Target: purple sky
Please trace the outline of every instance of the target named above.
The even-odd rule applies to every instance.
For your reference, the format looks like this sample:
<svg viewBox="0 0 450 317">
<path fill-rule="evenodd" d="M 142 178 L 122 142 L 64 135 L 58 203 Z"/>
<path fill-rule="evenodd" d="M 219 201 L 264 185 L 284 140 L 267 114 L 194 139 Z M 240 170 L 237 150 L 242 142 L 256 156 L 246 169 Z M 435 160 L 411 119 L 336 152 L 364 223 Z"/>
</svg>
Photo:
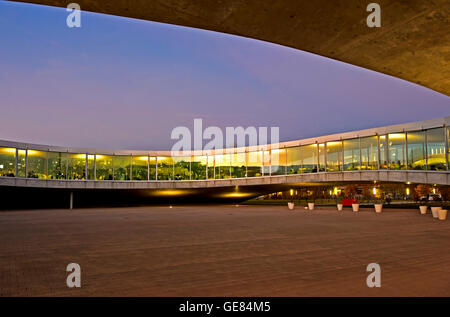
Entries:
<svg viewBox="0 0 450 317">
<path fill-rule="evenodd" d="M 63 9 L 0 1 L 0 139 L 68 146 L 131 149 L 165 150 L 171 147 L 170 133 L 175 126 L 193 126 L 193 118 L 203 118 L 203 126 L 280 126 L 280 141 L 285 141 L 398 123 L 423 120 L 450 115 L 450 98 L 426 88 L 391 77 L 300 51 L 260 41 L 211 32 L 156 23 L 82 12 L 82 27 L 70 29 L 64 24 L 68 13 Z"/>
</svg>

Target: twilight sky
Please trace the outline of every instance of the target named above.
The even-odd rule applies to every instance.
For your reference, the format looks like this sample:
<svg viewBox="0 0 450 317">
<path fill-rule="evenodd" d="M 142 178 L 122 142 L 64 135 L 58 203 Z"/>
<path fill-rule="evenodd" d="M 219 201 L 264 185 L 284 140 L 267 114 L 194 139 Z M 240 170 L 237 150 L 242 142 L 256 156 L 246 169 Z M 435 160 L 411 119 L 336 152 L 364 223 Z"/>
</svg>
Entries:
<svg viewBox="0 0 450 317">
<path fill-rule="evenodd" d="M 68 14 L 64 9 L 0 1 L 0 139 L 66 146 L 129 149 L 163 150 L 170 149 L 174 141 L 170 139 L 171 130 L 177 126 L 192 127 L 194 118 L 203 118 L 203 126 L 255 126 L 280 126 L 280 140 L 285 141 L 392 124 L 430 119 L 450 115 L 450 97 L 408 82 L 304 52 L 260 41 L 207 31 L 83 12 L 81 28 L 67 28 L 65 21 Z"/>
</svg>

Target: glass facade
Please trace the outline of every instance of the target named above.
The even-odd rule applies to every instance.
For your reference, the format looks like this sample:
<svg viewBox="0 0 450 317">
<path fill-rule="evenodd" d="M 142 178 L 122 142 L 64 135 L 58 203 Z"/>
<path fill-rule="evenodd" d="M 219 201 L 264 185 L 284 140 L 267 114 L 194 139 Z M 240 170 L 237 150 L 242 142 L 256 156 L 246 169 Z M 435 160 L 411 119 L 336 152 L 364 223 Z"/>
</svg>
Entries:
<svg viewBox="0 0 450 317">
<path fill-rule="evenodd" d="M 217 154 L 219 155 L 215 155 L 215 179 L 226 179 L 231 177 L 230 171 L 231 172 L 230 158 L 230 154 Z"/>
<path fill-rule="evenodd" d="M 379 162 L 380 166 L 378 167 L 381 169 L 387 169 L 388 167 L 388 140 L 386 135 L 381 135 L 383 136 L 379 136 Z"/>
<path fill-rule="evenodd" d="M 17 152 L 17 176 L 20 177 L 26 177 L 26 166 L 27 150 L 18 149 Z"/>
<path fill-rule="evenodd" d="M 246 167 L 245 152 L 241 152 L 239 153 L 235 153 L 231 154 L 231 177 L 234 178 L 242 178 L 246 177 Z"/>
<path fill-rule="evenodd" d="M 109 155 L 96 155 L 96 179 L 99 180 L 113 180 L 113 173 L 114 172 L 113 165 L 113 156 Z"/>
<path fill-rule="evenodd" d="M 408 161 L 407 168 L 413 170 L 426 170 L 426 144 L 425 140 L 426 140 L 424 131 L 416 131 L 414 132 L 407 132 L 407 153 Z"/>
<path fill-rule="evenodd" d="M 132 180 L 148 180 L 148 169 L 149 157 L 147 156 L 133 156 L 132 159 Z"/>
<path fill-rule="evenodd" d="M 0 176 L 15 177 L 16 173 L 16 149 L 14 148 L 7 148 L 1 147 L 0 150 Z"/>
<path fill-rule="evenodd" d="M 438 128 L 434 129 L 426 130 L 427 146 L 427 161 L 428 169 L 436 171 L 442 171 L 446 170 L 445 143 L 445 133 L 444 128 Z"/>
<path fill-rule="evenodd" d="M 447 169 L 449 169 L 450 167 L 450 127 L 447 127 L 447 135 L 446 133 L 447 137 Z"/>
<path fill-rule="evenodd" d="M 67 179 L 72 180 L 83 180 L 85 179 L 86 171 L 86 154 L 75 154 L 69 153 L 68 156 L 68 168 Z"/>
<path fill-rule="evenodd" d="M 190 180 L 190 156 L 186 157 L 173 157 L 174 165 L 174 179 L 177 180 Z"/>
<path fill-rule="evenodd" d="M 270 160 L 271 158 L 270 151 L 263 151 L 263 174 L 266 176 L 270 176 L 270 167 L 271 165 Z"/>
<path fill-rule="evenodd" d="M 343 160 L 344 170 L 347 171 L 360 170 L 361 168 L 361 160 L 360 143 L 360 139 L 359 138 L 355 139 L 343 140 L 343 152 L 344 150 Z"/>
<path fill-rule="evenodd" d="M 157 180 L 157 170 L 156 157 L 149 157 L 149 180 Z"/>
<path fill-rule="evenodd" d="M 326 153 L 325 144 L 320 144 L 318 145 L 319 153 L 318 151 L 319 165 L 319 170 L 320 172 L 324 172 L 326 167 Z"/>
<path fill-rule="evenodd" d="M 90 155 L 87 156 L 87 179 L 90 180 L 95 180 L 95 155 L 90 154 Z"/>
<path fill-rule="evenodd" d="M 332 142 L 327 142 L 326 145 L 326 154 L 327 162 L 326 169 L 327 167 L 327 172 L 334 172 L 341 171 L 342 169 L 342 142 L 340 141 L 334 141 Z"/>
<path fill-rule="evenodd" d="M 271 160 L 270 158 L 271 166 L 271 175 L 285 175 L 286 173 L 286 149 L 272 149 L 271 152 Z"/>
<path fill-rule="evenodd" d="M 262 163 L 263 157 L 262 159 L 263 154 L 262 151 L 255 151 L 253 152 L 247 152 L 246 154 L 247 170 L 247 177 L 258 177 L 263 175 L 263 165 L 262 167 L 263 161 Z"/>
<path fill-rule="evenodd" d="M 46 179 L 47 177 L 47 152 L 43 151 L 32 150 L 28 150 L 27 161 L 27 177 L 30 178 L 35 178 Z"/>
<path fill-rule="evenodd" d="M 303 172 L 302 169 L 302 165 L 300 153 L 300 147 L 291 147 L 286 149 L 286 155 L 287 159 L 286 166 L 287 174 L 298 174 Z"/>
<path fill-rule="evenodd" d="M 214 167 L 215 165 L 214 156 L 212 155 L 208 155 L 207 158 L 207 179 L 214 179 L 215 177 L 214 173 L 215 169 Z"/>
<path fill-rule="evenodd" d="M 130 180 L 131 178 L 131 156 L 114 156 L 113 158 L 114 180 Z"/>
<path fill-rule="evenodd" d="M 194 180 L 205 180 L 206 178 L 207 160 L 207 156 L 192 156 L 191 161 L 191 179 Z"/>
<path fill-rule="evenodd" d="M 304 173 L 308 173 L 317 172 L 318 158 L 318 145 L 316 144 L 311 144 L 309 145 L 305 145 L 300 147 L 300 152 L 301 172 Z"/>
<path fill-rule="evenodd" d="M 378 149 L 378 136 L 372 136 L 370 137 L 364 137 L 360 139 L 361 147 L 361 170 L 374 170 L 378 169 L 378 154 L 379 156 Z"/>
<path fill-rule="evenodd" d="M 66 179 L 67 167 L 67 153 L 57 152 L 48 152 L 48 178 L 51 179 Z"/>
<path fill-rule="evenodd" d="M 194 180 L 240 178 L 304 173 L 349 171 L 384 169 L 399 170 L 416 170 L 447 171 L 450 152 L 450 126 L 417 131 L 390 133 L 385 135 L 356 138 L 272 150 L 180 157 L 161 156 L 157 158 L 149 156 L 113 155 L 55 152 L 30 149 L 18 149 L 10 147 L 0 147 L 0 177 L 23 177 L 44 179 L 93 180 L 134 180 L 138 181 L 155 180 Z"/>
<path fill-rule="evenodd" d="M 157 174 L 158 180 L 173 180 L 173 161 L 172 157 L 168 157 L 167 156 L 163 157 L 157 157 Z"/>
<path fill-rule="evenodd" d="M 389 165 L 389 169 L 398 170 L 402 170 L 406 169 L 406 133 L 392 133 L 388 135 Z"/>
</svg>

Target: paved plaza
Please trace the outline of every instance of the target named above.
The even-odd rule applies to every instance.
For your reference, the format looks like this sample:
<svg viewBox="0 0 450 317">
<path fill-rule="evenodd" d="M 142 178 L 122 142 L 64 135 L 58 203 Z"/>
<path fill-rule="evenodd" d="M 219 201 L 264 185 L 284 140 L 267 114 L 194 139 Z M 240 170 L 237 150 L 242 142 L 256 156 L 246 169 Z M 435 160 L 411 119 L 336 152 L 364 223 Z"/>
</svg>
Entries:
<svg viewBox="0 0 450 317">
<path fill-rule="evenodd" d="M 450 263 L 450 222 L 433 219 L 431 215 L 420 215 L 418 211 L 386 209 L 381 215 L 364 208 L 357 214 L 348 209 L 339 212 L 329 207 L 309 212 L 298 206 L 293 212 L 282 206 L 190 206 L 154 207 L 59 210 L 8 211 L 0 212 L 0 296 L 450 296 L 450 275 L 447 270 Z M 66 266 L 73 262 L 81 265 L 81 288 L 70 289 L 66 285 Z M 366 266 L 373 262 L 381 264 L 381 288 L 367 288 L 366 283 Z"/>
</svg>

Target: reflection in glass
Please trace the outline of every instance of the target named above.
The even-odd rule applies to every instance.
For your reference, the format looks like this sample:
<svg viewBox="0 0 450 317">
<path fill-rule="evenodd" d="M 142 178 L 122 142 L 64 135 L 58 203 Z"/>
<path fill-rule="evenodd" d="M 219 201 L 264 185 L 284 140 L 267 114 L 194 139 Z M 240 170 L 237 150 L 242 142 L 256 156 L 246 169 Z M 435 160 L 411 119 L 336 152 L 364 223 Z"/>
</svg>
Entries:
<svg viewBox="0 0 450 317">
<path fill-rule="evenodd" d="M 354 139 L 345 140 L 343 141 L 344 155 L 344 171 L 360 170 L 360 149 L 359 145 L 360 141 L 358 137 Z"/>
<path fill-rule="evenodd" d="M 87 179 L 90 180 L 95 180 L 95 155 L 91 154 L 90 153 L 87 157 Z"/>
<path fill-rule="evenodd" d="M 163 157 L 157 157 L 157 172 L 158 180 L 173 180 L 173 162 L 172 157 L 168 157 L 167 156 Z"/>
<path fill-rule="evenodd" d="M 97 180 L 113 180 L 113 157 L 110 155 L 101 155 L 97 154 L 96 157 L 96 176 Z"/>
<path fill-rule="evenodd" d="M 192 156 L 191 161 L 191 176 L 192 180 L 202 180 L 206 179 L 207 158 L 207 156 Z"/>
<path fill-rule="evenodd" d="M 27 150 L 20 150 L 20 148 L 17 152 L 17 176 L 20 177 L 26 177 L 26 164 Z"/>
<path fill-rule="evenodd" d="M 148 180 L 148 156 L 132 156 L 132 180 Z"/>
<path fill-rule="evenodd" d="M 387 169 L 388 167 L 388 152 L 387 147 L 388 149 L 387 140 L 387 136 L 385 135 L 380 135 L 379 138 L 380 147 L 379 151 L 380 165 L 380 169 Z"/>
<path fill-rule="evenodd" d="M 47 152 L 43 151 L 32 150 L 28 150 L 27 161 L 27 177 L 30 178 L 38 178 L 43 179 L 47 178 Z"/>
<path fill-rule="evenodd" d="M 252 152 L 246 152 L 247 172 L 247 177 L 255 177 L 262 176 L 262 151 L 256 151 Z"/>
<path fill-rule="evenodd" d="M 231 154 L 231 177 L 234 178 L 242 178 L 246 177 L 246 169 L 245 152 L 241 152 L 239 153 L 235 153 Z"/>
<path fill-rule="evenodd" d="M 447 127 L 447 143 L 448 141 L 447 148 L 448 151 L 447 156 L 447 165 L 450 164 L 449 161 L 450 163 L 450 127 Z M 448 167 L 450 168 L 449 165 Z"/>
<path fill-rule="evenodd" d="M 414 132 L 407 132 L 407 145 L 408 169 L 417 170 L 426 170 L 426 152 L 425 135 L 425 131 L 416 131 Z"/>
<path fill-rule="evenodd" d="M 179 157 L 175 156 L 174 158 L 173 156 L 174 166 L 174 179 L 177 180 L 190 180 L 190 156 L 184 157 Z"/>
<path fill-rule="evenodd" d="M 15 177 L 16 171 L 16 149 L 14 148 L 8 148 L 0 147 L 0 176 Z"/>
<path fill-rule="evenodd" d="M 157 174 L 156 157 L 150 157 L 149 160 L 149 180 L 154 180 L 158 179 L 156 178 Z"/>
<path fill-rule="evenodd" d="M 316 144 L 311 144 L 309 145 L 305 145 L 300 147 L 300 157 L 302 168 L 302 172 L 305 173 L 317 172 L 318 156 L 318 145 Z"/>
<path fill-rule="evenodd" d="M 427 155 L 428 169 L 438 171 L 446 171 L 445 144 L 445 139 L 444 128 L 436 128 L 434 129 L 427 130 Z"/>
<path fill-rule="evenodd" d="M 291 147 L 286 149 L 287 163 L 286 162 L 287 170 L 287 174 L 297 174 L 302 173 L 302 167 L 300 153 L 300 147 Z"/>
<path fill-rule="evenodd" d="M 286 171 L 286 149 L 272 149 L 271 152 L 271 160 L 270 158 L 271 166 L 271 175 L 285 175 Z"/>
<path fill-rule="evenodd" d="M 215 179 L 227 179 L 231 177 L 230 174 L 230 162 L 230 154 L 216 154 L 215 157 Z"/>
<path fill-rule="evenodd" d="M 389 168 L 396 170 L 402 170 L 406 169 L 406 137 L 405 133 L 392 133 L 388 135 L 389 145 Z"/>
<path fill-rule="evenodd" d="M 370 137 L 364 137 L 360 139 L 361 145 L 361 170 L 374 170 L 378 169 L 378 136 L 372 136 Z"/>
<path fill-rule="evenodd" d="M 319 156 L 318 154 L 319 160 L 319 171 L 321 172 L 325 171 L 326 162 L 325 159 L 326 152 L 325 149 L 325 143 L 324 145 L 323 143 L 318 145 L 319 149 Z"/>
<path fill-rule="evenodd" d="M 55 152 L 48 152 L 48 178 L 51 179 L 66 179 L 66 171 L 67 157 L 67 153 Z"/>
<path fill-rule="evenodd" d="M 113 157 L 114 163 L 113 162 L 114 169 L 114 180 L 130 180 L 131 178 L 131 156 L 115 156 Z"/>
<path fill-rule="evenodd" d="M 215 165 L 214 159 L 214 155 L 208 155 L 207 158 L 207 179 L 214 179 L 215 177 L 214 173 L 215 169 L 214 165 Z"/>
<path fill-rule="evenodd" d="M 68 168 L 67 179 L 74 180 L 84 180 L 85 178 L 86 162 L 86 154 L 77 154 L 69 153 L 68 156 Z"/>
<path fill-rule="evenodd" d="M 326 144 L 327 158 L 327 172 L 334 172 L 341 171 L 342 169 L 342 142 L 340 141 L 335 141 L 331 142 L 327 142 Z"/>
<path fill-rule="evenodd" d="M 263 175 L 268 176 L 270 176 L 270 164 L 271 166 L 270 159 L 270 151 L 263 151 Z"/>
</svg>

